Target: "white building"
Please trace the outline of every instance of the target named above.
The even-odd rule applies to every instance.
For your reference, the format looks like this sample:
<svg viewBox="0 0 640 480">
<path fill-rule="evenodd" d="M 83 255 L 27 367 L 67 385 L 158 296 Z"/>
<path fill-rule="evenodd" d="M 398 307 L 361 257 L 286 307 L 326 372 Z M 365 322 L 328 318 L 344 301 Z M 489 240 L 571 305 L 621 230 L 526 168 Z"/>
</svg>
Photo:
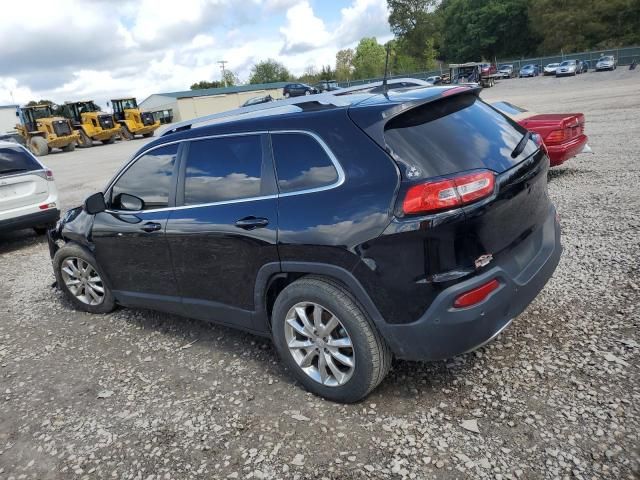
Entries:
<svg viewBox="0 0 640 480">
<path fill-rule="evenodd" d="M 181 121 L 234 109 L 239 107 L 250 98 L 269 95 L 275 99 L 282 98 L 283 87 L 289 82 L 278 82 L 276 83 L 244 85 L 229 87 L 194 90 L 153 94 L 140 103 L 139 107 L 142 111 L 153 112 L 157 118 L 170 116 L 173 122 Z"/>
<path fill-rule="evenodd" d="M 0 105 L 0 133 L 4 133 L 15 130 L 15 126 L 19 121 L 16 112 L 19 105 Z"/>
</svg>

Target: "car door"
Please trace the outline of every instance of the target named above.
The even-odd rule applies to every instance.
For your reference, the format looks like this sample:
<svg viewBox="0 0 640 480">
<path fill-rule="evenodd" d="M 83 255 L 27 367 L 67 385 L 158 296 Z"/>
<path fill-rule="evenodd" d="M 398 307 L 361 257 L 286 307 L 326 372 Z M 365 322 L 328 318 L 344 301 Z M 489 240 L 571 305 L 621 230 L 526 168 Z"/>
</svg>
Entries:
<svg viewBox="0 0 640 480">
<path fill-rule="evenodd" d="M 193 140 L 189 142 L 181 163 L 177 193 L 178 206 L 169 216 L 166 234 L 170 249 L 177 281 L 185 311 L 191 317 L 215 321 L 251 330 L 259 330 L 262 326 L 255 321 L 254 293 L 256 278 L 261 267 L 267 264 L 280 268 L 277 247 L 277 199 L 274 173 L 267 134 L 241 134 Z"/>
<path fill-rule="evenodd" d="M 175 204 L 175 187 L 177 175 L 179 144 L 171 144 L 150 149 L 127 166 L 105 193 L 107 210 L 96 215 L 92 229 L 92 240 L 95 246 L 95 254 L 98 262 L 107 275 L 118 301 L 126 305 L 146 307 L 182 313 L 180 301 L 165 233 L 166 225 L 170 210 Z M 132 210 L 124 195 L 132 195 L 144 201 L 144 208 Z"/>
</svg>

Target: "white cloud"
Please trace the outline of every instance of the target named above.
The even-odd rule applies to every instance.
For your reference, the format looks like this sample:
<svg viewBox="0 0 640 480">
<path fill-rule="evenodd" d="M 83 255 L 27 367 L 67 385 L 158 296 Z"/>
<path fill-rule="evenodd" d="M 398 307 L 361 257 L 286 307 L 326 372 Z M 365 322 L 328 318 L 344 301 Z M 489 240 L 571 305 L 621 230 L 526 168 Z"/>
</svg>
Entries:
<svg viewBox="0 0 640 480">
<path fill-rule="evenodd" d="M 134 95 L 140 100 L 153 93 L 188 89 L 196 81 L 220 79 L 218 60 L 228 60 L 227 68 L 247 81 L 252 63 L 272 57 L 286 65 L 294 74 L 301 74 L 307 66 L 334 65 L 336 50 L 355 44 L 363 36 L 378 36 L 381 41 L 390 37 L 385 0 L 353 0 L 340 10 L 338 19 L 329 20 L 313 10 L 314 0 L 182 0 L 178 1 L 120 0 L 115 8 L 111 0 L 61 0 L 40 3 L 29 11 L 29 20 L 25 21 L 24 3 L 13 0 L 3 2 L 3 17 L 0 32 L 0 104 L 23 103 L 34 99 L 47 98 L 59 103 L 82 98 L 92 98 L 102 105 L 112 97 Z"/>
</svg>

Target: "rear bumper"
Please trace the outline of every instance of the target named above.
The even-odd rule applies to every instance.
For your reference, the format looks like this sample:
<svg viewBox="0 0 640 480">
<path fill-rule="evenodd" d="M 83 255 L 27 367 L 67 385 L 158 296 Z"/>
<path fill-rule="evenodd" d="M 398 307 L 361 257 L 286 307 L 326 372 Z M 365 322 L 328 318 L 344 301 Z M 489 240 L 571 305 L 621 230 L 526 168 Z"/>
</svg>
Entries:
<svg viewBox="0 0 640 480">
<path fill-rule="evenodd" d="M 468 280 L 461 282 L 442 291 L 423 315 L 415 322 L 408 324 L 386 324 L 382 333 L 397 357 L 408 360 L 440 360 L 473 350 L 493 339 L 499 333 L 532 302 L 553 274 L 561 256 L 560 229 L 553 206 L 544 224 L 536 231 L 531 233 L 521 251 L 516 251 L 495 262 L 495 266 Z M 456 309 L 451 306 L 458 295 L 485 283 L 496 278 L 501 285 L 479 304 L 468 308 Z M 530 259 L 525 265 L 521 265 L 525 257 Z"/>
<path fill-rule="evenodd" d="M 588 137 L 583 134 L 565 143 L 558 145 L 546 146 L 549 155 L 551 167 L 560 165 L 570 158 L 572 158 L 581 153 L 588 141 Z"/>
<path fill-rule="evenodd" d="M 56 208 L 52 208 L 47 210 L 23 215 L 18 217 L 2 220 L 0 220 L 0 232 L 12 231 L 29 228 L 40 226 L 45 226 L 53 224 L 59 219 L 60 211 Z"/>
</svg>

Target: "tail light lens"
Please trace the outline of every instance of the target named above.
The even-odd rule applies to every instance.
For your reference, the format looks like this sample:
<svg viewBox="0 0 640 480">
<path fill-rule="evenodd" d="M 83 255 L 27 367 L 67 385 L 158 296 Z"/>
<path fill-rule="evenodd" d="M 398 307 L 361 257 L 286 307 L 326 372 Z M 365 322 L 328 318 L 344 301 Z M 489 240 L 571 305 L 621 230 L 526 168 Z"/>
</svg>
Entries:
<svg viewBox="0 0 640 480">
<path fill-rule="evenodd" d="M 46 170 L 45 171 L 45 175 L 47 180 L 49 181 L 53 181 L 54 179 L 53 173 L 52 170 L 48 169 Z"/>
<path fill-rule="evenodd" d="M 495 182 L 495 177 L 493 173 L 488 171 L 482 171 L 469 174 L 464 174 L 451 178 L 427 182 L 410 187 L 405 196 L 402 208 L 405 214 L 431 213 L 465 205 L 489 196 L 494 192 Z"/>
</svg>

